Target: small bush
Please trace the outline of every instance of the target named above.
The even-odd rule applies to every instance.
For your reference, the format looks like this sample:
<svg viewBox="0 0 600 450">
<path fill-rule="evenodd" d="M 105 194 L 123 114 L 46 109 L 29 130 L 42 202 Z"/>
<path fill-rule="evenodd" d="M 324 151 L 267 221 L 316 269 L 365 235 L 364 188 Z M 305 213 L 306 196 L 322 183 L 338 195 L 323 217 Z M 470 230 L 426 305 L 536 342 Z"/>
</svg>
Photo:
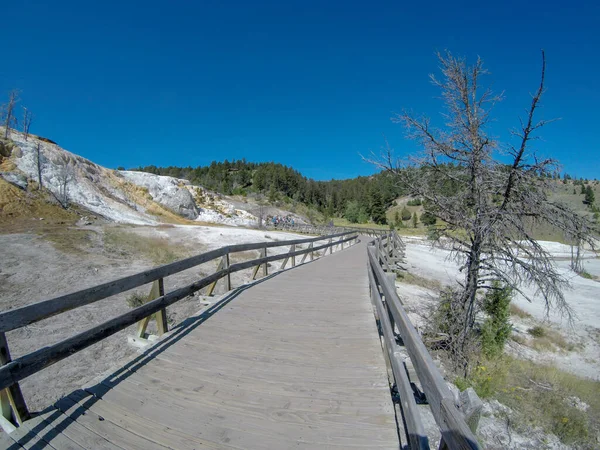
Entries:
<svg viewBox="0 0 600 450">
<path fill-rule="evenodd" d="M 586 271 L 584 270 L 580 272 L 579 275 L 584 278 L 587 279 L 593 280 L 594 278 L 595 277 Z"/>
<path fill-rule="evenodd" d="M 136 308 L 145 304 L 147 300 L 147 296 L 144 295 L 140 292 L 134 292 L 126 298 L 126 302 L 130 308 Z"/>
<path fill-rule="evenodd" d="M 544 327 L 540 326 L 533 326 L 535 327 L 528 329 L 528 333 L 534 337 L 538 338 L 545 337 L 546 335 L 546 330 Z"/>
<path fill-rule="evenodd" d="M 44 142 L 46 142 L 52 144 L 59 145 L 56 142 L 50 139 L 40 136 L 38 136 L 38 139 Z"/>
<path fill-rule="evenodd" d="M 509 306 L 512 296 L 512 289 L 506 286 L 502 286 L 499 282 L 495 281 L 492 286 L 492 290 L 488 291 L 483 299 L 482 306 L 483 311 L 488 315 L 483 324 L 481 331 L 481 341 L 483 354 L 489 358 L 496 357 L 502 353 L 504 346 L 512 331 L 512 325 L 509 320 L 510 316 Z"/>
<path fill-rule="evenodd" d="M 418 206 L 422 205 L 422 200 L 419 198 L 415 199 L 413 199 L 408 201 L 407 204 L 409 206 Z"/>
<path fill-rule="evenodd" d="M 404 221 L 410 220 L 412 216 L 411 212 L 406 207 L 403 207 L 402 211 L 401 209 L 401 219 Z"/>
<path fill-rule="evenodd" d="M 435 225 L 437 221 L 436 217 L 434 215 L 427 211 L 425 211 L 421 216 L 420 220 L 424 225 L 428 226 Z"/>
</svg>

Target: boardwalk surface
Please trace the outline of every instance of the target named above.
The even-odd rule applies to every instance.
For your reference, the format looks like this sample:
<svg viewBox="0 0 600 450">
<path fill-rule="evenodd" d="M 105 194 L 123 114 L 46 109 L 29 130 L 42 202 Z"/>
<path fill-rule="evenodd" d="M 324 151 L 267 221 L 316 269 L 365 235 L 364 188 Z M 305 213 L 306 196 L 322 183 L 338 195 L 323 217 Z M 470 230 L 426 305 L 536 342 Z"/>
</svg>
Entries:
<svg viewBox="0 0 600 450">
<path fill-rule="evenodd" d="M 394 414 L 387 381 L 385 365 L 369 300 L 365 247 L 363 243 L 351 248 L 270 277 L 250 287 L 232 292 L 207 312 L 189 319 L 148 351 L 97 384 L 73 393 L 10 435 L 26 448 L 87 449 L 193 449 L 216 448 L 259 449 L 319 448 L 350 449 L 399 448 Z"/>
</svg>

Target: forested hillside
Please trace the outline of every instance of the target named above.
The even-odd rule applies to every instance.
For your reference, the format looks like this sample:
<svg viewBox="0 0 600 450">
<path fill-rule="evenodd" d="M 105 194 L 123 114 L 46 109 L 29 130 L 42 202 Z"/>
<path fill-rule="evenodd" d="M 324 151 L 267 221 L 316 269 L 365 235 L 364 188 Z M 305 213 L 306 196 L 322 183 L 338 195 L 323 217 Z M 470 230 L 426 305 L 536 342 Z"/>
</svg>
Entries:
<svg viewBox="0 0 600 450">
<path fill-rule="evenodd" d="M 149 166 L 132 169 L 163 175 L 186 179 L 193 183 L 226 195 L 263 194 L 272 203 L 279 201 L 296 201 L 315 208 L 328 217 L 344 216 L 353 222 L 365 222 L 370 219 L 376 223 L 386 224 L 386 210 L 398 196 L 403 194 L 402 189 L 396 185 L 391 177 L 383 172 L 370 177 L 360 177 L 344 180 L 316 181 L 305 177 L 298 171 L 278 163 L 254 163 L 243 160 L 225 162 L 212 162 L 209 166 L 191 167 L 163 167 Z"/>
</svg>

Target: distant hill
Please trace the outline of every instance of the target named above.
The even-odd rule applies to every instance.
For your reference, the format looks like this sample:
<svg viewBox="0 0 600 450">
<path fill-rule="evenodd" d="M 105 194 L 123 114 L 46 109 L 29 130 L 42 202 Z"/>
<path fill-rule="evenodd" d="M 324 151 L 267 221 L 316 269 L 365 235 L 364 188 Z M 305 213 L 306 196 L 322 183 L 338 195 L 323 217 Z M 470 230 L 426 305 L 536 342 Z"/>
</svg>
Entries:
<svg viewBox="0 0 600 450">
<path fill-rule="evenodd" d="M 341 217 L 346 215 L 348 206 L 355 207 L 361 214 L 361 221 L 365 222 L 369 220 L 382 224 L 386 223 L 385 210 L 393 204 L 394 199 L 403 193 L 403 189 L 395 183 L 393 178 L 383 172 L 369 177 L 364 176 L 343 180 L 317 181 L 307 178 L 293 168 L 272 162 L 252 163 L 245 160 L 229 161 L 220 162 L 212 162 L 209 166 L 189 167 L 160 167 L 154 166 L 138 167 L 133 170 L 186 179 L 195 185 L 199 185 L 225 195 L 235 195 L 255 197 L 263 195 L 270 204 L 285 204 L 300 203 L 314 209 L 325 218 Z"/>
</svg>

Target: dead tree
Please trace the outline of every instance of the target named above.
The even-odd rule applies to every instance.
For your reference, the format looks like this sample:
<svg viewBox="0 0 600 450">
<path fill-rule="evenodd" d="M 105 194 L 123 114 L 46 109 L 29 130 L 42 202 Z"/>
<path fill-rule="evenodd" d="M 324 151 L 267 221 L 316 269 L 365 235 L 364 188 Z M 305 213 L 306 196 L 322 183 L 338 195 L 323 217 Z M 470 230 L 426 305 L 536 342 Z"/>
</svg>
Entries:
<svg viewBox="0 0 600 450">
<path fill-rule="evenodd" d="M 257 206 L 253 209 L 252 213 L 256 216 L 257 220 L 257 229 L 263 229 L 265 225 L 267 206 L 266 201 L 263 194 L 259 194 L 257 197 Z"/>
<path fill-rule="evenodd" d="M 55 197 L 59 202 L 64 209 L 68 208 L 69 204 L 69 187 L 71 183 L 74 179 L 74 173 L 73 169 L 66 160 L 59 164 L 57 174 L 57 178 L 59 186 L 58 193 Z"/>
<path fill-rule="evenodd" d="M 40 191 L 43 187 L 42 182 L 43 163 L 42 161 L 41 148 L 40 143 L 38 141 L 37 145 L 35 157 L 36 166 L 38 178 L 38 188 Z"/>
<path fill-rule="evenodd" d="M 397 160 L 388 145 L 381 156 L 370 159 L 376 165 L 394 174 L 399 182 L 413 195 L 423 199 L 425 211 L 442 220 L 441 225 L 436 226 L 434 243 L 450 247 L 452 256 L 459 262 L 464 278 L 455 292 L 452 307 L 457 313 L 460 331 L 451 344 L 458 358 L 465 353 L 468 340 L 472 335 L 477 307 L 477 294 L 482 289 L 491 289 L 493 280 L 499 280 L 531 300 L 522 286 L 532 285 L 545 301 L 546 310 L 556 308 L 570 315 L 570 310 L 562 292 L 569 282 L 557 271 L 550 256 L 534 237 L 532 224 L 547 223 L 573 237 L 575 242 L 593 244 L 590 221 L 548 197 L 555 184 L 546 175 L 556 172 L 556 162 L 551 159 L 539 159 L 532 147 L 535 132 L 547 124 L 548 120 L 535 121 L 534 117 L 543 96 L 546 62 L 542 51 L 541 80 L 519 129 L 511 134 L 516 141 L 513 145 L 502 145 L 487 133 L 491 108 L 501 97 L 482 87 L 481 77 L 487 73 L 480 59 L 469 68 L 464 60 L 447 53 L 438 55 L 443 79 L 431 77 L 433 84 L 441 89 L 445 106 L 444 117 L 445 125 L 442 129 L 434 127 L 429 119 L 405 112 L 392 119 L 406 126 L 409 137 L 417 142 L 423 150 L 422 154 L 404 161 Z"/>
<path fill-rule="evenodd" d="M 14 113 L 16 104 L 18 101 L 18 90 L 12 90 L 9 94 L 9 99 L 7 103 L 3 107 L 3 121 L 5 128 L 5 132 L 4 137 L 6 140 L 9 136 L 11 126 L 16 128 L 17 124 L 17 120 Z"/>
<path fill-rule="evenodd" d="M 29 131 L 30 127 L 33 117 L 32 113 L 25 107 L 23 107 L 23 131 L 26 142 L 27 140 L 29 135 Z"/>
</svg>

